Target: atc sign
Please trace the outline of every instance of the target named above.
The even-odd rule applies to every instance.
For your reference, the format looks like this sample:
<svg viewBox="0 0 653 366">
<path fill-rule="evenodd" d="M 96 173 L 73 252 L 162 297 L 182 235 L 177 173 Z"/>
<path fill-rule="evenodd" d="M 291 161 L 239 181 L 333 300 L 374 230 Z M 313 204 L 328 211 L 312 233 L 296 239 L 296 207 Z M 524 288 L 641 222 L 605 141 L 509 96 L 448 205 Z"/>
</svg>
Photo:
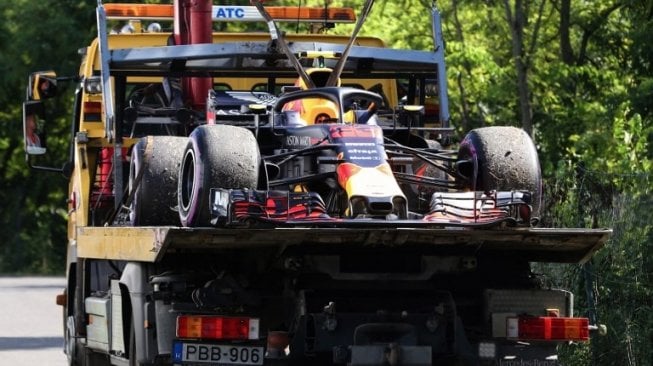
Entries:
<svg viewBox="0 0 653 366">
<path fill-rule="evenodd" d="M 230 19 L 237 18 L 243 18 L 244 16 L 244 9 L 240 7 L 218 7 L 214 15 L 215 18 L 226 18 Z"/>
<path fill-rule="evenodd" d="M 254 6 L 212 6 L 212 17 L 213 21 L 262 21 L 263 19 Z"/>
</svg>

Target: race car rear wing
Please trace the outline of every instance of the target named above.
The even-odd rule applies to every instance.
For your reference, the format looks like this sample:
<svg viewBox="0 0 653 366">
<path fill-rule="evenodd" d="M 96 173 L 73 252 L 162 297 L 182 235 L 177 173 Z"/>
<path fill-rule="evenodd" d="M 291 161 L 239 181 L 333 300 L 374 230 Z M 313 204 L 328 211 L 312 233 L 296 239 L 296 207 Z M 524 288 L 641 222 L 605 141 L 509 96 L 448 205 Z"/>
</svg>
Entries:
<svg viewBox="0 0 653 366">
<path fill-rule="evenodd" d="M 270 48 L 270 43 L 266 41 L 244 41 L 207 44 L 133 48 L 111 50 L 110 62 L 112 75 L 124 76 L 150 74 L 154 75 L 185 74 L 197 74 L 221 76 L 226 73 L 233 74 L 262 76 L 274 72 L 296 77 L 296 72 L 283 54 Z M 358 77 L 364 77 L 367 73 L 369 78 L 378 76 L 393 77 L 415 74 L 436 78 L 438 64 L 443 61 L 441 54 L 416 50 L 402 50 L 374 47 L 352 46 L 343 74 L 354 74 Z M 307 53 L 313 51 L 340 53 L 344 51 L 346 45 L 320 42 L 293 42 L 289 47 L 293 53 Z M 335 67 L 337 59 L 325 59 L 325 68 Z"/>
<path fill-rule="evenodd" d="M 107 138 L 111 143 L 114 138 L 121 139 L 117 135 L 113 105 L 114 97 L 110 77 L 143 76 L 178 77 L 182 76 L 267 77 L 273 72 L 275 77 L 296 77 L 297 73 L 286 56 L 269 42 L 226 42 L 222 43 L 110 49 L 107 22 L 112 9 L 107 3 L 107 7 L 100 5 L 97 9 L 98 41 L 100 52 L 100 71 L 104 106 L 103 111 Z M 448 127 L 449 119 L 444 52 L 444 43 L 442 37 L 440 14 L 437 8 L 431 8 L 433 36 L 433 51 L 402 50 L 379 47 L 353 46 L 343 66 L 342 77 L 404 79 L 414 83 L 419 80 L 420 84 L 435 83 L 437 90 L 439 120 L 443 127 Z M 317 42 L 294 42 L 288 46 L 293 54 L 311 51 L 331 52 L 342 55 L 346 48 L 344 44 L 324 43 Z M 338 63 L 338 59 L 326 59 L 324 67 L 333 68 Z M 424 104 L 425 93 L 419 96 L 420 104 Z M 409 92 L 409 101 L 416 96 Z M 130 17 L 130 11 L 126 11 L 125 17 Z"/>
</svg>

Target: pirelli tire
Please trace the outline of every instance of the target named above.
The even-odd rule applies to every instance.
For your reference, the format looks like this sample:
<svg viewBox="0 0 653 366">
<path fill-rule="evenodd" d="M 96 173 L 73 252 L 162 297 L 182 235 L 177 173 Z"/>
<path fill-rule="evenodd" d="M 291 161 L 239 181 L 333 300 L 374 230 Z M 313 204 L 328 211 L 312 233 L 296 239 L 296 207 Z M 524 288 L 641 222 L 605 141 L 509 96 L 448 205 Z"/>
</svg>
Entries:
<svg viewBox="0 0 653 366">
<path fill-rule="evenodd" d="M 474 129 L 467 134 L 461 143 L 458 154 L 459 161 L 466 162 L 460 165 L 461 174 L 468 178 L 468 189 L 483 191 L 501 190 L 506 191 L 528 191 L 532 193 L 531 202 L 532 211 L 531 216 L 532 220 L 539 217 L 542 197 L 542 183 L 540 166 L 536 148 L 529 135 L 523 130 L 518 128 L 505 126 L 498 126 Z M 477 175 L 474 180 L 474 160 L 478 163 Z"/>
<path fill-rule="evenodd" d="M 130 206 L 130 221 L 133 226 L 166 225 L 179 225 L 177 189 L 180 162 L 187 142 L 187 138 L 174 136 L 148 136 L 140 139 L 133 147 L 130 160 L 129 191 L 132 195 Z"/>
<path fill-rule="evenodd" d="M 178 188 L 179 216 L 182 225 L 188 227 L 210 226 L 210 188 L 242 189 L 247 188 L 253 189 L 257 187 L 261 159 L 257 142 L 253 134 L 248 129 L 227 125 L 205 125 L 197 128 L 190 135 L 182 158 Z"/>
</svg>

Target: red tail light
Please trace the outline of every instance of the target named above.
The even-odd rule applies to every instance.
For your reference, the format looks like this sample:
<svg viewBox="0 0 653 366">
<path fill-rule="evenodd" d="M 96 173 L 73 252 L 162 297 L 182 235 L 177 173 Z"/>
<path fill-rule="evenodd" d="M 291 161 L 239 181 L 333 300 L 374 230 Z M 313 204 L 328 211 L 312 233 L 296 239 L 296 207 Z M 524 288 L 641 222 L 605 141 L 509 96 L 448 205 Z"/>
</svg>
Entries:
<svg viewBox="0 0 653 366">
<path fill-rule="evenodd" d="M 92 102 L 88 101 L 83 103 L 84 120 L 88 122 L 96 122 L 101 121 L 101 116 L 102 106 L 101 102 Z"/>
<path fill-rule="evenodd" d="M 258 339 L 259 335 L 259 319 L 239 317 L 201 316 L 193 316 L 185 315 L 177 317 L 176 336 L 180 338 L 222 339 L 238 339 L 242 340 L 251 339 Z"/>
<path fill-rule="evenodd" d="M 589 320 L 585 318 L 551 317 L 520 317 L 518 318 L 508 318 L 507 323 L 508 337 L 521 340 L 567 341 L 587 341 L 589 338 Z"/>
</svg>

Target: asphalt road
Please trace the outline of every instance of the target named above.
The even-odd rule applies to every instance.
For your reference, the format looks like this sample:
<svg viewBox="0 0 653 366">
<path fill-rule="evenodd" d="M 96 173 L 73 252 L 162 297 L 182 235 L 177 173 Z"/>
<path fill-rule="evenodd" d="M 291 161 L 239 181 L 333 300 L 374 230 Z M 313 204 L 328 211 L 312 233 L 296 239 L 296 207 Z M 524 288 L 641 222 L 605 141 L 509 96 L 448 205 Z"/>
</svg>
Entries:
<svg viewBox="0 0 653 366">
<path fill-rule="evenodd" d="M 53 277 L 0 277 L 0 365 L 25 366 L 41 365 L 46 366 L 63 366 L 67 364 L 65 355 L 63 351 L 62 320 L 62 308 L 54 303 L 57 294 L 62 293 L 64 286 L 65 278 Z"/>
</svg>

